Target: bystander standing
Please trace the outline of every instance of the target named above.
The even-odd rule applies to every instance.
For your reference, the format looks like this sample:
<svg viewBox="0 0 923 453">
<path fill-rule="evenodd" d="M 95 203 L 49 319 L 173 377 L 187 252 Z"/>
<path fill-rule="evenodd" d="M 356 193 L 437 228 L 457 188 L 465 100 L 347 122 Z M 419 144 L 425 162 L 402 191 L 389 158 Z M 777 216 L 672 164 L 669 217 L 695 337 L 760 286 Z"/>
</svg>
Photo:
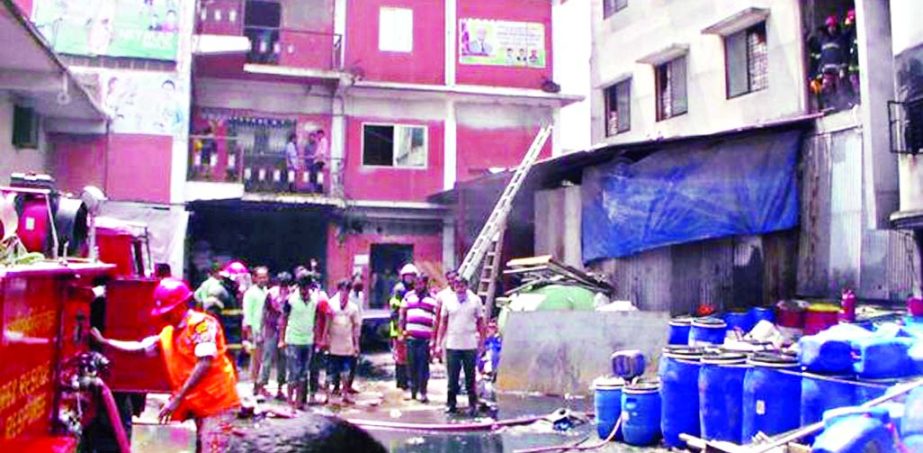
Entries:
<svg viewBox="0 0 923 453">
<path fill-rule="evenodd" d="M 459 379 L 462 368 L 465 375 L 465 386 L 468 394 L 469 404 L 468 410 L 470 415 L 476 415 L 478 408 L 478 398 L 476 388 L 475 366 L 478 353 L 483 350 L 485 331 L 485 318 L 484 309 L 479 297 L 468 289 L 468 282 L 462 278 L 457 278 L 453 281 L 454 297 L 447 297 L 441 312 L 441 324 L 444 328 L 440 330 L 437 342 L 437 351 L 444 349 L 446 353 L 448 382 L 447 412 L 452 413 L 457 412 L 456 402 L 459 391 Z"/>
<path fill-rule="evenodd" d="M 328 402 L 330 393 L 340 393 L 344 404 L 351 404 L 353 401 L 347 390 L 351 385 L 349 379 L 350 369 L 356 365 L 356 356 L 359 350 L 359 339 L 361 324 L 358 308 L 355 304 L 349 301 L 350 284 L 348 280 L 343 280 L 337 283 L 337 292 L 331 299 L 327 321 L 325 339 L 328 350 L 327 367 Z"/>
<path fill-rule="evenodd" d="M 430 371 L 430 351 L 436 315 L 436 302 L 429 291 L 429 280 L 426 275 L 420 274 L 415 283 L 414 291 L 408 292 L 404 299 L 401 309 L 401 325 L 407 344 L 407 355 L 410 378 L 411 399 L 418 399 L 424 403 L 428 402 L 427 390 Z"/>
</svg>

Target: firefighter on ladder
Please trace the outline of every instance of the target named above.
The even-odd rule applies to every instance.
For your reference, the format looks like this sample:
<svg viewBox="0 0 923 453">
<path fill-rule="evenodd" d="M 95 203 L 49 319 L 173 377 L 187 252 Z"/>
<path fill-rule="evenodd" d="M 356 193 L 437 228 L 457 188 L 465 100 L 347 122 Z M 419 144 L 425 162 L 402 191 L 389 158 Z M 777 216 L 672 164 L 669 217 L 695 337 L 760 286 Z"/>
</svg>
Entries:
<svg viewBox="0 0 923 453">
<path fill-rule="evenodd" d="M 219 322 L 211 315 L 191 309 L 193 293 L 181 279 L 167 278 L 160 282 L 154 292 L 154 307 L 150 314 L 162 327 L 161 333 L 136 341 L 107 340 L 95 327 L 91 332 L 94 339 L 109 348 L 129 352 L 146 352 L 150 354 L 158 354 L 163 358 L 169 384 L 173 394 L 158 416 L 162 422 L 181 421 L 191 418 L 195 420 L 197 429 L 197 452 L 216 452 L 225 450 L 230 422 L 235 418 L 240 402 L 236 389 L 237 380 L 234 366 L 228 357 L 224 335 Z"/>
</svg>

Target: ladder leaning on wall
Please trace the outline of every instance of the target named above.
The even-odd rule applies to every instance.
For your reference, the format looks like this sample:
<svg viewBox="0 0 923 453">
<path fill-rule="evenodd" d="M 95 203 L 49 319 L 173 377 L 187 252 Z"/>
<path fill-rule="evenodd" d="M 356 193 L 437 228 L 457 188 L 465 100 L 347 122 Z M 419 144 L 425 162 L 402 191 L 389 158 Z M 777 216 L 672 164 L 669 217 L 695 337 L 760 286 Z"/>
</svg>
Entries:
<svg viewBox="0 0 923 453">
<path fill-rule="evenodd" d="M 496 288 L 496 283 L 502 266 L 501 259 L 504 233 L 506 229 L 508 216 L 512 209 L 513 201 L 542 150 L 552 131 L 552 126 L 548 125 L 543 127 L 538 133 L 497 202 L 494 208 L 459 267 L 459 276 L 471 282 L 476 275 L 478 269 L 483 261 L 483 266 L 477 280 L 477 292 L 488 309 L 487 313 L 492 317 Z"/>
</svg>

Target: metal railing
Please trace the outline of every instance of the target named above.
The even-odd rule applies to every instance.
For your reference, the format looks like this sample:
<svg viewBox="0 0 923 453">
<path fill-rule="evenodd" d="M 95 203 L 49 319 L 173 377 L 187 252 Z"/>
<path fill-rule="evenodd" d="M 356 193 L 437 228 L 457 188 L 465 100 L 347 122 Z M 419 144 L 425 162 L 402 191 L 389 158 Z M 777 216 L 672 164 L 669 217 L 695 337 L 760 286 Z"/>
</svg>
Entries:
<svg viewBox="0 0 923 453">
<path fill-rule="evenodd" d="M 343 164 L 342 159 L 326 159 L 317 161 L 307 160 L 300 154 L 291 167 L 283 153 L 244 150 L 235 137 L 219 137 L 212 135 L 192 135 L 191 139 L 188 176 L 189 181 L 236 183 L 243 184 L 246 192 L 316 194 L 338 197 L 343 197 Z"/>
<path fill-rule="evenodd" d="M 908 101 L 888 101 L 888 109 L 890 145 L 892 153 L 905 154 L 918 154 L 923 153 L 923 97 Z"/>
<path fill-rule="evenodd" d="M 342 38 L 341 34 L 295 28 L 248 25 L 246 18 L 246 0 L 200 0 L 196 28 L 197 33 L 248 37 L 251 44 L 247 57 L 247 63 L 274 65 L 299 68 L 336 70 L 342 68 Z M 330 16 L 331 24 L 334 18 Z"/>
<path fill-rule="evenodd" d="M 282 28 L 247 26 L 244 30 L 244 35 L 251 41 L 251 48 L 247 56 L 248 63 L 264 64 L 302 68 L 314 68 L 332 70 L 342 68 L 341 47 L 341 38 L 339 34 Z"/>
</svg>

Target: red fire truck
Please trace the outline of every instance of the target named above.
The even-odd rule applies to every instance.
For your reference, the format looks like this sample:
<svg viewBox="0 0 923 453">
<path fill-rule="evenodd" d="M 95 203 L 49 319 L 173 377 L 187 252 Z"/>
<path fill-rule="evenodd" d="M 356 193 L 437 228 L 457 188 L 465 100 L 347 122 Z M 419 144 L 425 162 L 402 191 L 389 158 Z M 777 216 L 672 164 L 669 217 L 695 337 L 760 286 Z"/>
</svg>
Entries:
<svg viewBox="0 0 923 453">
<path fill-rule="evenodd" d="M 73 452 L 82 444 L 91 451 L 127 451 L 131 416 L 142 411 L 146 392 L 167 391 L 163 365 L 156 357 L 115 355 L 103 356 L 88 342 L 90 327 L 99 327 L 109 338 L 136 339 L 155 332 L 149 317 L 155 280 L 152 275 L 147 232 L 145 226 L 96 217 L 103 199 L 100 192 L 89 187 L 79 199 L 55 191 L 51 178 L 32 175 L 13 175 L 11 187 L 0 188 L 0 324 L 3 333 L 0 352 L 0 451 Z"/>
</svg>

